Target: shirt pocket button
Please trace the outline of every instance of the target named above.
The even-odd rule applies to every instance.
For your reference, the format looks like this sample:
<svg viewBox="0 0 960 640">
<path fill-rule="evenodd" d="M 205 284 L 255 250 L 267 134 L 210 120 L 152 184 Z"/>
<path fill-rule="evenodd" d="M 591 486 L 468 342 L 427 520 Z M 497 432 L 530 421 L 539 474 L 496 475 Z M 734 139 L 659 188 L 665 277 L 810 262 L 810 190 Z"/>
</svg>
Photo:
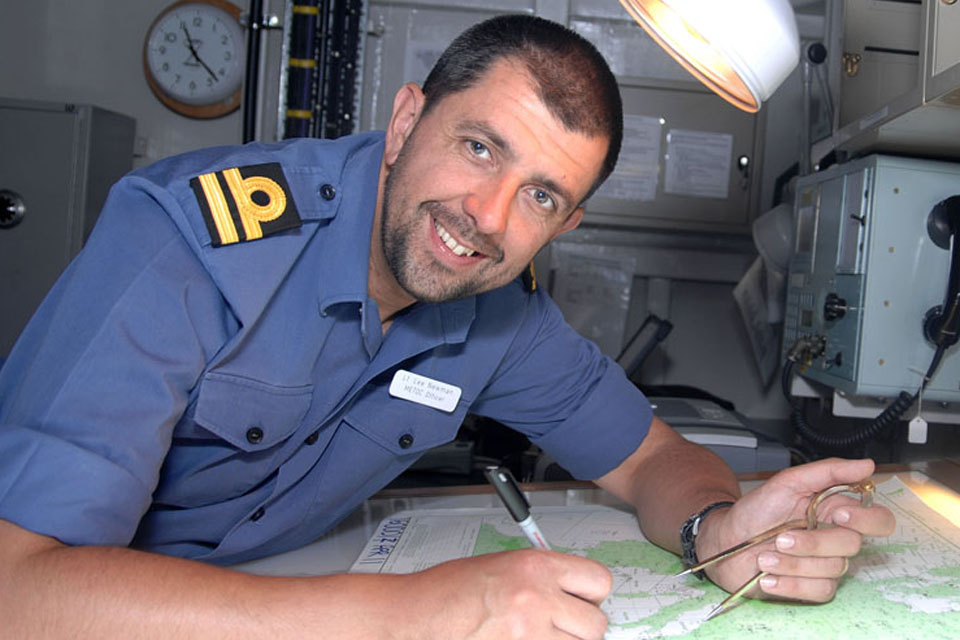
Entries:
<svg viewBox="0 0 960 640">
<path fill-rule="evenodd" d="M 258 427 L 252 427 L 247 430 L 246 434 L 246 438 L 249 443 L 255 445 L 260 443 L 263 439 L 263 430 Z"/>
<path fill-rule="evenodd" d="M 330 201 L 334 199 L 336 195 L 336 190 L 332 185 L 328 184 L 323 184 L 319 189 L 319 194 L 323 200 Z"/>
</svg>

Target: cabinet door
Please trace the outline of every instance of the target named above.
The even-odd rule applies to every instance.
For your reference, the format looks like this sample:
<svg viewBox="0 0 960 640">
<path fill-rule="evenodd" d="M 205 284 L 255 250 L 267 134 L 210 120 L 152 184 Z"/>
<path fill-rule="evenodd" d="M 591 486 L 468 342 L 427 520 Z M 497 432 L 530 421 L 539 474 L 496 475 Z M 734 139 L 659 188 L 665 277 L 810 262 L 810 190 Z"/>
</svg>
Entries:
<svg viewBox="0 0 960 640">
<path fill-rule="evenodd" d="M 925 100 L 937 100 L 950 107 L 957 107 L 960 103 L 960 38 L 956 38 L 960 30 L 960 3 L 947 4 L 942 2 L 936 2 L 931 5 L 927 34 L 927 56 L 928 64 L 926 93 Z"/>
<path fill-rule="evenodd" d="M 621 84 L 625 116 L 624 146 L 615 173 L 587 204 L 586 222 L 673 229 L 746 233 L 757 208 L 761 158 L 760 134 L 761 117 L 740 111 L 713 94 L 705 91 Z"/>
<path fill-rule="evenodd" d="M 21 331 L 49 289 L 66 266 L 78 247 L 72 247 L 72 224 L 78 223 L 79 207 L 75 194 L 79 187 L 78 150 L 80 143 L 78 114 L 62 108 L 58 110 L 0 106 L 0 189 L 17 194 L 24 206 L 24 215 L 17 225 L 0 227 L 0 351 L 0 357 L 6 356 Z"/>
</svg>

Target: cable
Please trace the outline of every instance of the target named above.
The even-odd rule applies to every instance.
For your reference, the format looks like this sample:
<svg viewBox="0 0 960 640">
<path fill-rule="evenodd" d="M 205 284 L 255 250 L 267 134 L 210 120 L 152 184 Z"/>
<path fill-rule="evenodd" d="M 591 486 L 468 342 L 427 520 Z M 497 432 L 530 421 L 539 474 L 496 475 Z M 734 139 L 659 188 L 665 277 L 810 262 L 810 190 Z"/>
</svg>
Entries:
<svg viewBox="0 0 960 640">
<path fill-rule="evenodd" d="M 263 18 L 263 0 L 251 0 L 249 8 L 249 21 L 247 39 L 247 54 L 243 95 L 243 142 L 247 143 L 256 139 L 257 102 L 259 71 L 261 32 Z"/>
<path fill-rule="evenodd" d="M 913 394 L 904 391 L 879 415 L 871 423 L 849 433 L 834 435 L 828 435 L 815 430 L 807 421 L 803 413 L 800 401 L 794 398 L 790 392 L 790 384 L 796 359 L 791 356 L 784 365 L 781 378 L 781 386 L 784 396 L 790 404 L 792 409 L 790 418 L 793 426 L 803 439 L 819 447 L 833 449 L 851 449 L 877 437 L 898 421 L 917 399 L 937 370 L 947 346 L 941 345 L 937 349 L 920 386 L 917 392 Z"/>
</svg>

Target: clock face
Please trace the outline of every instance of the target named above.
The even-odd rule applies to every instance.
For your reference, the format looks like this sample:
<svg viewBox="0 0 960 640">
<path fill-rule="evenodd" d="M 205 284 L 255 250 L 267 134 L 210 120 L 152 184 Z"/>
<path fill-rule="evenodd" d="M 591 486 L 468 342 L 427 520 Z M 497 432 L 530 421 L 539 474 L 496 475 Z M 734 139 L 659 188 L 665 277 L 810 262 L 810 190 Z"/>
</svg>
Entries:
<svg viewBox="0 0 960 640">
<path fill-rule="evenodd" d="M 182 112 L 199 117 L 221 115 L 239 105 L 239 89 L 243 80 L 244 66 L 243 54 L 244 48 L 243 32 L 229 3 L 209 2 L 183 2 L 172 5 L 156 19 L 148 34 L 144 51 L 144 66 L 152 88 L 168 106 Z M 207 105 L 217 105 L 216 112 L 199 112 L 189 107 L 202 107 Z"/>
</svg>

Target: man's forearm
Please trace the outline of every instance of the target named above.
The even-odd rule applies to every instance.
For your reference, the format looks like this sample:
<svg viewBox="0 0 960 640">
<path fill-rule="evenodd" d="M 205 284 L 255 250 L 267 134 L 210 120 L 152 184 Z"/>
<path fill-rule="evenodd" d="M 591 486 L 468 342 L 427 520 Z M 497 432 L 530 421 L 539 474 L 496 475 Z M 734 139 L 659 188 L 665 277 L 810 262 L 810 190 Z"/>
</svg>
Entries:
<svg viewBox="0 0 960 640">
<path fill-rule="evenodd" d="M 301 578 L 261 577 L 184 560 L 122 548 L 102 547 L 70 547 L 0 519 L 0 616 L 3 638 L 36 640 L 50 638 L 104 639 L 196 638 L 330 640 L 513 640 L 602 637 L 608 621 L 598 605 L 610 592 L 612 581 L 609 571 L 597 561 L 552 551 L 525 549 L 488 554 L 446 562 L 421 571 L 405 575 L 353 574 Z"/>
<path fill-rule="evenodd" d="M 5 544 L 0 556 L 0 617 L 4 622 L 4 637 L 17 638 L 206 638 L 391 638 L 386 615 L 370 615 L 370 605 L 390 603 L 391 582 L 399 576 L 340 575 L 321 578 L 280 578 L 255 576 L 185 560 L 121 548 L 64 546 L 0 520 L 0 538 Z"/>
<path fill-rule="evenodd" d="M 599 485 L 632 503 L 636 507 L 641 527 L 646 537 L 659 546 L 680 553 L 680 530 L 685 520 L 705 506 L 716 501 L 735 500 L 740 496 L 739 483 L 727 464 L 710 450 L 684 439 L 658 419 L 654 420 L 644 445 L 619 468 L 598 481 Z"/>
</svg>

